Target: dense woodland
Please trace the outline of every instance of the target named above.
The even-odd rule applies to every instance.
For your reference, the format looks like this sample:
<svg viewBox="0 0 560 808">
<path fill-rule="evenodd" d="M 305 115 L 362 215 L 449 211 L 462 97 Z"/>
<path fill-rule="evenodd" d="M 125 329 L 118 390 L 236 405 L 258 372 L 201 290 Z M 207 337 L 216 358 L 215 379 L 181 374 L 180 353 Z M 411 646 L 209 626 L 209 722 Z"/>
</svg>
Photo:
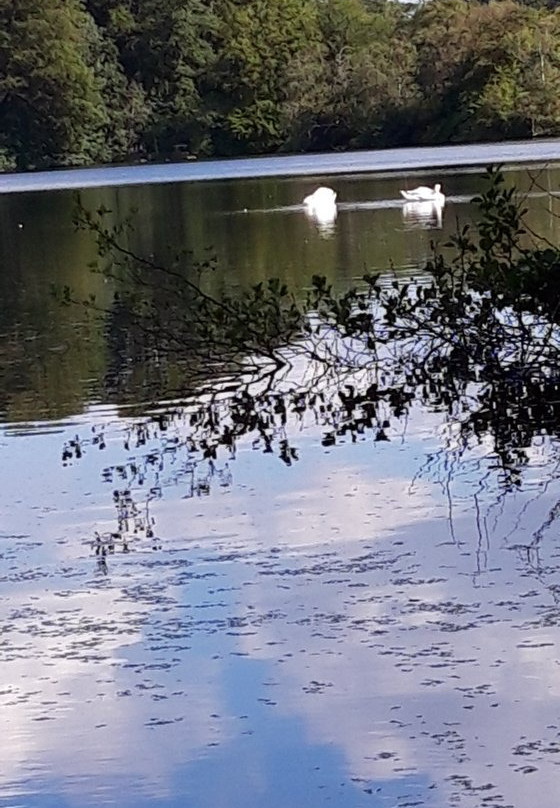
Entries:
<svg viewBox="0 0 560 808">
<path fill-rule="evenodd" d="M 129 160 L 366 148 L 560 135 L 560 13 L 555 2 L 436 0 L 414 5 L 385 0 L 40 0 L 0 0 L 0 167 L 6 170 Z"/>
</svg>

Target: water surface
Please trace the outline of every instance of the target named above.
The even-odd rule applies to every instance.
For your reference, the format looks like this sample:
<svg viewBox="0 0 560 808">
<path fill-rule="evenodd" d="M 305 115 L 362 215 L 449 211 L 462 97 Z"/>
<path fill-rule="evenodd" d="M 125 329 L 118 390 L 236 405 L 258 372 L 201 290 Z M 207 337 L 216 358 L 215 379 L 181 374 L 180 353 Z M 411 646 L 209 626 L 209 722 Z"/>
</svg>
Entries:
<svg viewBox="0 0 560 808">
<path fill-rule="evenodd" d="M 153 425 L 139 443 L 127 431 L 134 419 L 160 411 L 173 382 L 121 355 L 96 323 L 74 307 L 62 308 L 48 293 L 53 282 L 110 301 L 110 285 L 86 269 L 96 252 L 92 237 L 72 229 L 73 194 L 63 190 L 0 197 L 1 248 L 2 473 L 0 548 L 2 760 L 0 806 L 118 806 L 124 808 L 197 806 L 388 806 L 499 806 L 556 808 L 560 738 L 558 563 L 552 516 L 559 496 L 555 448 L 544 436 L 531 447 L 522 486 L 505 496 L 484 445 L 460 456 L 450 440 L 447 413 L 413 407 L 405 420 L 391 419 L 387 441 L 338 439 L 335 446 L 322 445 L 323 429 L 311 418 L 287 424 L 298 458 L 288 465 L 248 439 L 240 442 L 235 458 L 221 454 L 213 471 L 200 465 L 194 480 L 171 449 L 156 466 L 148 459 L 163 437 Z M 138 209 L 130 246 L 163 260 L 183 246 L 199 261 L 210 253 L 218 258 L 211 284 L 215 292 L 279 275 L 303 293 L 317 272 L 342 289 L 368 270 L 384 270 L 386 279 L 418 273 L 432 249 L 477 215 L 471 198 L 483 188 L 482 172 L 421 174 L 283 177 L 82 190 L 83 205 L 110 207 L 114 222 Z M 559 186 L 558 168 L 507 171 L 507 179 L 527 195 L 530 227 L 558 243 L 558 200 L 546 192 Z M 116 530 L 114 490 L 128 486 L 142 507 L 125 546 L 106 557 L 95 553 L 95 536 Z M 440 179 L 449 198 L 441 219 L 405 216 L 398 189 Z M 337 219 L 326 228 L 305 217 L 300 200 L 321 181 L 336 185 L 340 201 Z M 166 426 L 167 446 L 189 429 L 188 418 L 177 417 Z M 79 436 L 82 457 L 62 463 L 62 447 Z M 140 472 L 130 478 L 130 460 Z"/>
</svg>

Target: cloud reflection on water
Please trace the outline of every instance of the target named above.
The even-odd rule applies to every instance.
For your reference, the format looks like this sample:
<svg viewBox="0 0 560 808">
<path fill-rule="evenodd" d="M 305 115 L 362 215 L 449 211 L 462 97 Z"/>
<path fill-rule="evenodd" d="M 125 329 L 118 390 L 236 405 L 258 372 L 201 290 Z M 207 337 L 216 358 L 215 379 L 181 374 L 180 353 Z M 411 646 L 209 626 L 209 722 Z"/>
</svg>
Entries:
<svg viewBox="0 0 560 808">
<path fill-rule="evenodd" d="M 73 540 L 78 522 L 102 510 L 103 492 L 92 495 L 92 514 L 49 503 L 49 488 L 24 527 L 21 512 L 4 510 L 6 535 L 24 534 L 3 581 L 2 710 L 8 730 L 0 742 L 4 762 L 0 782 L 32 789 L 52 777 L 73 804 L 141 805 L 143 799 L 169 806 L 207 803 L 206 761 L 214 762 L 212 794 L 228 799 L 228 777 L 246 796 L 246 805 L 258 807 L 276 781 L 264 748 L 273 759 L 286 744 L 300 744 L 301 755 L 317 764 L 328 759 L 349 792 L 337 805 L 371 805 L 371 788 L 382 805 L 400 805 L 412 798 L 431 808 L 452 803 L 479 808 L 483 796 L 521 808 L 533 808 L 536 781 L 543 808 L 555 808 L 558 740 L 558 635 L 550 593 L 512 548 L 516 538 L 504 540 L 525 504 L 523 531 L 541 522 L 554 492 L 537 500 L 516 496 L 514 508 L 488 510 L 496 494 L 490 487 L 481 494 L 489 542 L 480 566 L 480 528 L 465 474 L 458 482 L 452 541 L 445 478 L 432 469 L 410 485 L 425 455 L 438 446 L 435 434 L 441 415 L 426 415 L 410 421 L 406 443 L 345 445 L 326 452 L 302 434 L 301 461 L 288 470 L 272 456 L 257 456 L 246 446 L 235 462 L 233 490 L 186 501 L 180 491 L 157 504 L 158 529 L 165 540 L 162 552 L 140 551 L 112 557 L 107 578 L 95 576 L 93 559 Z M 304 766 L 293 774 L 295 793 L 310 806 L 324 803 L 319 775 L 312 775 L 316 790 L 305 792 Z M 250 755 L 246 771 L 230 770 L 240 748 Z M 60 473 L 53 456 L 44 459 L 57 481 Z M 16 443 L 22 465 L 31 443 Z"/>
</svg>

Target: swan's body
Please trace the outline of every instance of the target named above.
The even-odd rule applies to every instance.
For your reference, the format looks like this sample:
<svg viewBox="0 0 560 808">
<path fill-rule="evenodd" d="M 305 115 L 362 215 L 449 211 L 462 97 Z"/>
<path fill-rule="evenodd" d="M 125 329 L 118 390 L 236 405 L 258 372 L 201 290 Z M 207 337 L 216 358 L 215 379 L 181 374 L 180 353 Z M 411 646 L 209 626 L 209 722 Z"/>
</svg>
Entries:
<svg viewBox="0 0 560 808">
<path fill-rule="evenodd" d="M 319 187 L 314 193 L 304 198 L 303 203 L 309 212 L 327 211 L 332 211 L 332 209 L 336 209 L 336 201 L 337 193 L 329 187 Z"/>
<path fill-rule="evenodd" d="M 430 202 L 442 207 L 445 203 L 445 197 L 441 190 L 441 185 L 438 183 L 432 188 L 425 186 L 420 186 L 410 191 L 402 190 L 400 192 L 404 199 L 408 202 Z"/>
<path fill-rule="evenodd" d="M 331 235 L 334 229 L 334 225 L 337 215 L 337 208 L 336 201 L 337 193 L 329 187 L 319 187 L 314 193 L 304 198 L 303 202 L 306 215 L 314 221 L 322 235 Z"/>
</svg>

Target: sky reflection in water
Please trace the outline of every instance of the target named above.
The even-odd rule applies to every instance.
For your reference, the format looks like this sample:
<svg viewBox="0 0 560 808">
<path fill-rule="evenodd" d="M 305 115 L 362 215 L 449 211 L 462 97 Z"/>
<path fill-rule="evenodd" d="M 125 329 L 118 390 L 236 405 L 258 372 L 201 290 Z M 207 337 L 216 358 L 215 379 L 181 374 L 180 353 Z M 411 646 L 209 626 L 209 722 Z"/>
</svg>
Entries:
<svg viewBox="0 0 560 808">
<path fill-rule="evenodd" d="M 534 484 L 504 508 L 491 484 L 483 491 L 465 465 L 447 488 L 448 470 L 438 460 L 415 478 L 427 454 L 436 449 L 439 415 L 414 414 L 404 443 L 396 429 L 389 443 L 347 445 L 324 450 L 311 434 L 300 434 L 301 461 L 288 469 L 275 457 L 257 455 L 246 445 L 233 463 L 234 485 L 205 497 L 183 500 L 179 489 L 167 493 L 154 510 L 163 548 L 154 552 L 146 541 L 131 553 L 111 556 L 106 575 L 99 571 L 85 540 L 100 519 L 113 520 L 108 493 L 93 484 L 108 457 L 94 450 L 72 469 L 59 465 L 60 435 L 3 439 L 4 448 L 32 482 L 40 459 L 43 488 L 33 487 L 34 507 L 19 507 L 14 476 L 3 489 L 14 505 L 3 513 L 2 635 L 2 761 L 0 804 L 30 807 L 110 805 L 129 806 L 323 805 L 358 806 L 534 805 L 534 783 L 538 777 L 541 807 L 555 807 L 559 734 L 558 629 L 553 587 L 554 557 L 537 559 L 515 546 L 544 520 L 553 493 Z M 520 513 L 523 524 L 508 538 Z M 477 492 L 478 524 L 472 494 Z M 451 533 L 449 495 L 453 504 Z"/>
</svg>

